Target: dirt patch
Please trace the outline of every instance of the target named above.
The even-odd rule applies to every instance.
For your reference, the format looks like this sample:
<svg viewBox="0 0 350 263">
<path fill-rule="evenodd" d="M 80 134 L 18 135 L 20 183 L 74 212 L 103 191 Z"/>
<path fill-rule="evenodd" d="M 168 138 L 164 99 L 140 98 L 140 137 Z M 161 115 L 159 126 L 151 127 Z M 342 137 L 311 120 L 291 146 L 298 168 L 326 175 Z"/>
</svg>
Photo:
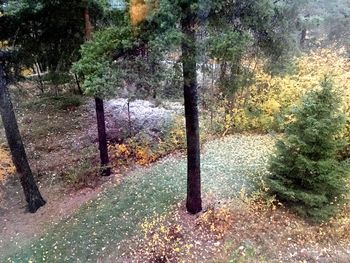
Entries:
<svg viewBox="0 0 350 263">
<path fill-rule="evenodd" d="M 7 185 L 7 194 L 11 193 L 10 198 L 9 196 L 0 203 L 0 254 L 5 255 L 16 247 L 20 247 L 37 238 L 50 228 L 59 222 L 68 218 L 73 214 L 86 202 L 97 197 L 105 189 L 113 185 L 120 180 L 120 175 L 115 174 L 99 182 L 99 186 L 95 188 L 86 188 L 76 191 L 64 191 L 62 186 L 58 185 L 47 187 L 41 187 L 42 194 L 47 202 L 45 206 L 41 208 L 34 214 L 27 213 L 25 210 L 25 201 L 22 192 L 18 191 L 20 188 L 17 181 Z"/>
</svg>

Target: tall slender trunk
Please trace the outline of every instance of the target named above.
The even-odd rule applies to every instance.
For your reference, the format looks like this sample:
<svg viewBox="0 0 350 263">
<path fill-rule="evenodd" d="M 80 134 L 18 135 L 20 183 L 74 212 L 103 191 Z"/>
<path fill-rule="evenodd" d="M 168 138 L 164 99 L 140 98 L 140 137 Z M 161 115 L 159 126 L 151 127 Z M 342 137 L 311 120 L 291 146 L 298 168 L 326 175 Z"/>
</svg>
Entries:
<svg viewBox="0 0 350 263">
<path fill-rule="evenodd" d="M 84 10 L 84 14 L 85 30 L 85 39 L 86 41 L 90 41 L 92 38 L 92 26 L 90 18 L 89 9 L 87 5 Z"/>
<path fill-rule="evenodd" d="M 96 114 L 97 120 L 98 134 L 99 142 L 99 146 L 101 165 L 101 175 L 105 176 L 109 176 L 111 173 L 111 169 L 112 168 L 108 167 L 109 162 L 108 151 L 107 140 L 105 124 L 105 118 L 103 100 L 97 97 L 95 97 Z"/>
<path fill-rule="evenodd" d="M 38 188 L 36 184 L 31 170 L 28 162 L 25 150 L 19 130 L 16 118 L 10 96 L 5 77 L 4 69 L 2 64 L 0 62 L 0 111 L 8 143 L 11 153 L 13 162 L 15 166 L 20 179 L 21 184 L 23 189 L 29 212 L 34 213 L 42 206 L 44 206 L 46 202 L 42 197 Z"/>
<path fill-rule="evenodd" d="M 106 131 L 105 121 L 104 106 L 103 99 L 99 98 L 100 97 L 95 97 L 95 103 L 97 122 L 98 134 L 99 146 L 101 166 L 101 175 L 104 176 L 109 176 L 111 173 L 111 169 L 112 168 L 108 167 L 109 162 L 108 151 Z M 91 40 L 92 38 L 92 27 L 90 19 L 88 6 L 86 6 L 84 11 L 85 29 L 85 37 L 87 41 Z"/>
<path fill-rule="evenodd" d="M 130 104 L 130 98 L 128 98 L 127 102 L 127 106 L 128 122 L 128 131 L 130 138 L 132 134 L 132 124 L 131 119 Z"/>
<path fill-rule="evenodd" d="M 38 76 L 39 86 L 39 90 L 40 88 L 41 93 L 44 93 L 44 85 L 42 79 L 40 70 L 39 63 L 36 62 L 35 64 L 37 76 Z"/>
<path fill-rule="evenodd" d="M 83 95 L 83 93 L 80 83 L 79 79 L 76 73 L 74 73 L 74 76 L 78 90 L 79 94 L 82 95 Z"/>
<path fill-rule="evenodd" d="M 202 210 L 201 189 L 200 162 L 200 145 L 199 128 L 198 107 L 198 103 L 196 59 L 196 41 L 195 28 L 196 18 L 190 7 L 190 3 L 186 3 L 182 8 L 183 17 L 181 19 L 181 26 L 183 34 L 182 47 L 183 78 L 184 82 L 184 92 L 185 108 L 186 126 L 187 148 L 187 197 L 186 206 L 188 213 L 195 214 Z"/>
<path fill-rule="evenodd" d="M 211 65 L 211 78 L 210 95 L 210 102 L 209 100 L 210 106 L 210 125 L 212 131 L 213 129 L 213 125 L 214 107 L 214 94 L 215 70 L 215 63 L 214 61 Z"/>
<path fill-rule="evenodd" d="M 306 28 L 303 28 L 301 32 L 300 43 L 300 47 L 303 48 L 305 47 L 305 43 L 307 34 L 307 32 Z"/>
</svg>

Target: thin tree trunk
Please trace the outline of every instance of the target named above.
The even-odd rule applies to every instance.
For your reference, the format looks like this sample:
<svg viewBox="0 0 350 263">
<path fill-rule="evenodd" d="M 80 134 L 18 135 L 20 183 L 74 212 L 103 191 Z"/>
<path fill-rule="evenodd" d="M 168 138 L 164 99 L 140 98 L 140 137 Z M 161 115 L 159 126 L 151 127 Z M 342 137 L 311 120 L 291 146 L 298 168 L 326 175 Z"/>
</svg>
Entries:
<svg viewBox="0 0 350 263">
<path fill-rule="evenodd" d="M 97 120 L 98 134 L 99 142 L 99 146 L 101 165 L 101 175 L 105 176 L 109 176 L 111 173 L 111 169 L 112 168 L 108 167 L 109 161 L 108 152 L 107 139 L 105 125 L 105 118 L 103 100 L 97 97 L 95 97 L 96 114 Z"/>
<path fill-rule="evenodd" d="M 26 201 L 28 205 L 28 212 L 35 213 L 40 207 L 45 205 L 45 201 L 42 197 L 36 184 L 31 170 L 29 165 L 24 147 L 21 136 L 19 131 L 8 88 L 7 87 L 3 66 L 0 62 L 0 111 L 8 143 L 11 153 L 13 162 L 19 175 L 21 184 L 23 189 Z"/>
<path fill-rule="evenodd" d="M 307 34 L 307 31 L 305 27 L 301 32 L 300 43 L 300 47 L 303 48 L 305 47 L 305 43 Z"/>
<path fill-rule="evenodd" d="M 41 74 L 40 70 L 41 71 L 39 67 L 37 62 L 36 61 L 35 65 L 38 78 L 39 82 L 39 86 L 41 93 L 44 93 L 44 85 L 42 79 Z"/>
<path fill-rule="evenodd" d="M 80 84 L 79 79 L 76 73 L 74 73 L 74 76 L 78 90 L 79 94 L 82 95 L 83 95 L 83 92 Z"/>
<path fill-rule="evenodd" d="M 89 9 L 87 5 L 84 10 L 84 14 L 85 28 L 85 37 L 86 41 L 90 41 L 92 38 L 92 29 L 93 31 L 90 19 Z"/>
<path fill-rule="evenodd" d="M 211 130 L 213 130 L 213 125 L 214 107 L 215 100 L 214 97 L 214 91 L 215 71 L 215 62 L 213 62 L 212 65 L 211 79 L 210 96 L 210 120 Z"/>
<path fill-rule="evenodd" d="M 131 138 L 132 132 L 132 126 L 131 119 L 130 104 L 130 99 L 128 98 L 127 102 L 127 106 L 128 120 L 128 125 L 129 135 Z"/>
<path fill-rule="evenodd" d="M 99 146 L 101 166 L 101 175 L 104 176 L 109 176 L 111 173 L 111 169 L 112 168 L 108 167 L 109 163 L 108 151 L 106 131 L 105 120 L 103 99 L 96 97 L 95 98 L 95 103 L 97 122 L 98 134 Z M 85 27 L 85 36 L 87 41 L 91 40 L 92 38 L 92 27 L 90 19 L 88 6 L 86 6 L 84 11 Z"/>
<path fill-rule="evenodd" d="M 190 3 L 186 3 L 182 8 L 183 17 L 181 19 L 181 25 L 183 34 L 184 34 L 182 42 L 182 58 L 183 68 L 184 90 L 186 126 L 187 146 L 187 197 L 186 206 L 188 213 L 195 214 L 202 210 L 201 189 L 200 162 L 200 145 L 199 128 L 198 107 L 198 103 L 196 59 L 196 39 L 194 25 L 195 27 L 195 14 L 191 13 Z"/>
</svg>

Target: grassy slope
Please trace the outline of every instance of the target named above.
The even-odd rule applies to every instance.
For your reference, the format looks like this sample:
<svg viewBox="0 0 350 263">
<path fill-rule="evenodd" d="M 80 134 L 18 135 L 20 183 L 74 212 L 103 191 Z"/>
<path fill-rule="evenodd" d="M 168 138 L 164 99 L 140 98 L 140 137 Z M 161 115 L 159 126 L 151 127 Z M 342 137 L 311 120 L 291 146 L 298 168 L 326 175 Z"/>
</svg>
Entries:
<svg viewBox="0 0 350 263">
<path fill-rule="evenodd" d="M 186 184 L 186 161 L 172 158 L 168 159 L 150 168 L 137 170 L 133 175 L 128 177 L 123 184 L 106 191 L 97 198 L 84 205 L 74 216 L 52 228 L 42 237 L 29 246 L 17 251 L 9 251 L 8 255 L 0 257 L 0 262 L 96 262 L 97 258 L 102 258 L 115 249 L 116 243 L 136 233 L 144 217 L 165 212 L 174 204 L 185 198 Z M 202 162 L 202 177 L 204 193 L 212 195 L 216 198 L 229 198 L 239 194 L 242 187 L 249 187 L 251 177 L 259 172 L 264 172 L 267 159 L 272 147 L 273 140 L 266 136 L 243 136 L 239 135 L 208 143 L 205 147 Z"/>
</svg>

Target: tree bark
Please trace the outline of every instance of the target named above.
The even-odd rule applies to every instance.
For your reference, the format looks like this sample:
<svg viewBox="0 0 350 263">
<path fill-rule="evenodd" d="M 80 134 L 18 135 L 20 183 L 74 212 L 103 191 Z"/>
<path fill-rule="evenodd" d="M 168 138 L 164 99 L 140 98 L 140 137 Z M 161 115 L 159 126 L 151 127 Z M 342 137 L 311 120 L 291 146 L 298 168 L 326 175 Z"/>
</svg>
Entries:
<svg viewBox="0 0 350 263">
<path fill-rule="evenodd" d="M 300 47 L 303 48 L 305 47 L 305 43 L 307 34 L 307 31 L 305 27 L 301 32 L 300 43 Z"/>
<path fill-rule="evenodd" d="M 196 18 L 190 7 L 190 3 L 187 3 L 182 6 L 182 11 L 181 26 L 183 35 L 182 46 L 183 79 L 184 83 L 184 94 L 185 108 L 186 126 L 187 148 L 187 197 L 186 206 L 188 213 L 195 214 L 202 210 L 201 189 L 200 162 L 200 144 L 199 129 L 198 106 L 198 94 L 197 90 L 198 86 L 197 80 L 196 57 L 196 41 L 195 28 Z"/>
<path fill-rule="evenodd" d="M 42 94 L 44 93 L 44 86 L 41 75 L 40 69 L 37 62 L 35 64 L 37 76 L 38 76 L 39 86 L 39 88 Z"/>
<path fill-rule="evenodd" d="M 16 168 L 17 173 L 18 173 L 28 207 L 28 212 L 35 213 L 40 207 L 45 205 L 45 201 L 42 197 L 38 188 L 36 184 L 31 170 L 28 162 L 25 150 L 19 130 L 18 126 L 6 81 L 5 76 L 3 65 L 0 62 L 0 111 L 8 143 L 11 153 L 13 162 Z"/>
<path fill-rule="evenodd" d="M 109 176 L 111 173 L 111 169 L 112 168 L 108 167 L 109 163 L 107 140 L 105 124 L 105 120 L 104 107 L 103 100 L 97 97 L 95 97 L 96 114 L 97 120 L 99 146 L 101 165 L 101 175 L 105 176 Z"/>
<path fill-rule="evenodd" d="M 99 146 L 101 166 L 101 176 L 109 176 L 111 173 L 111 169 L 112 168 L 108 167 L 109 163 L 108 151 L 106 131 L 105 120 L 103 99 L 96 96 L 95 99 L 95 103 L 97 122 L 98 134 Z M 85 37 L 87 41 L 92 40 L 92 27 L 90 19 L 88 6 L 86 6 L 84 11 L 85 29 Z"/>
<path fill-rule="evenodd" d="M 130 98 L 128 98 L 127 102 L 127 106 L 128 122 L 128 131 L 130 138 L 132 135 L 132 126 L 131 119 L 130 104 Z"/>
<path fill-rule="evenodd" d="M 87 5 L 84 10 L 84 14 L 85 28 L 85 37 L 86 41 L 90 41 L 92 38 L 92 27 L 90 18 L 89 9 Z"/>
<path fill-rule="evenodd" d="M 76 73 L 74 73 L 74 76 L 76 83 L 78 89 L 79 95 L 83 95 L 84 94 L 82 89 L 80 83 L 79 79 Z"/>
</svg>

